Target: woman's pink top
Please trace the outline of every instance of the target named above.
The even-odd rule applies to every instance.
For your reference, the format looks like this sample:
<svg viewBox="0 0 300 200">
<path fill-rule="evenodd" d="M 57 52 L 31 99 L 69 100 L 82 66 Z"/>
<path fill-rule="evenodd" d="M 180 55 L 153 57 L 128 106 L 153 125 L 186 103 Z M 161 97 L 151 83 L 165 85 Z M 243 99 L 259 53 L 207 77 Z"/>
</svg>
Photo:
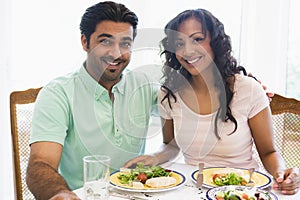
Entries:
<svg viewBox="0 0 300 200">
<path fill-rule="evenodd" d="M 234 94 L 230 106 L 233 115 L 237 121 L 238 125 L 237 129 L 233 134 L 229 135 L 234 129 L 234 125 L 229 119 L 226 123 L 219 121 L 218 126 L 219 134 L 221 137 L 220 141 L 217 139 L 214 132 L 214 117 L 216 113 L 205 115 L 201 115 L 194 112 L 183 102 L 178 93 L 175 93 L 177 99 L 177 103 L 172 103 L 172 110 L 169 106 L 166 99 L 160 106 L 160 113 L 163 118 L 168 119 L 172 119 L 174 123 L 174 127 L 175 139 L 183 154 L 186 163 L 194 165 L 197 165 L 200 161 L 205 163 L 205 167 L 233 167 L 248 168 L 252 167 L 259 168 L 252 154 L 253 141 L 251 131 L 248 124 L 248 120 L 257 114 L 269 105 L 269 102 L 265 92 L 260 84 L 252 78 L 241 75 L 236 75 L 236 80 L 234 86 Z M 159 102 L 160 102 L 165 93 L 160 90 L 159 97 Z"/>
</svg>

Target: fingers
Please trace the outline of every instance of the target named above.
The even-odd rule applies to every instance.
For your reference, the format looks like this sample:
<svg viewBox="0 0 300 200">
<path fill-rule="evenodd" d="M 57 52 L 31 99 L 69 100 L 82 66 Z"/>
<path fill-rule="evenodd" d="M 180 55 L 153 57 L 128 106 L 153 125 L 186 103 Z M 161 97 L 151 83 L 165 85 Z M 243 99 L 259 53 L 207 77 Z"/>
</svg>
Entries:
<svg viewBox="0 0 300 200">
<path fill-rule="evenodd" d="M 291 195 L 297 193 L 299 189 L 300 183 L 300 178 L 299 169 L 293 168 L 285 171 L 285 173 L 281 172 L 277 173 L 277 177 L 274 177 L 276 182 L 273 185 L 273 189 L 275 190 L 279 190 L 283 193 L 281 194 Z"/>
<path fill-rule="evenodd" d="M 282 183 L 284 180 L 284 172 L 280 171 L 282 172 L 278 172 L 277 175 L 277 177 L 275 177 L 276 182 L 278 183 Z"/>
<path fill-rule="evenodd" d="M 141 156 L 135 158 L 131 160 L 126 163 L 125 163 L 124 167 L 127 168 L 132 168 L 136 167 L 137 163 L 141 162 L 142 163 L 146 166 L 150 166 L 157 165 L 158 163 L 158 161 L 155 156 L 145 155 Z"/>
<path fill-rule="evenodd" d="M 82 200 L 73 192 L 64 190 L 64 191 L 61 192 L 57 194 L 50 199 L 48 200 L 66 200 L 64 199 L 73 200 Z"/>
<path fill-rule="evenodd" d="M 124 167 L 127 168 L 132 168 L 136 166 L 138 162 L 143 162 L 143 164 L 145 160 L 145 156 L 141 156 L 134 158 L 125 163 Z"/>
<path fill-rule="evenodd" d="M 276 95 L 272 92 L 268 92 L 266 93 L 269 98 L 275 97 L 273 96 Z"/>
</svg>

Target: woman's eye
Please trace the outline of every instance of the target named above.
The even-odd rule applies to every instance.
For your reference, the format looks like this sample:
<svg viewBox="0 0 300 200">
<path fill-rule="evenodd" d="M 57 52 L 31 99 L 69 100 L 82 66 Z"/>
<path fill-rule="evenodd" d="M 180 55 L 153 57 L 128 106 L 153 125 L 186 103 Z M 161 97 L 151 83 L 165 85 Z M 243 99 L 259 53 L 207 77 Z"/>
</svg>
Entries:
<svg viewBox="0 0 300 200">
<path fill-rule="evenodd" d="M 194 43 L 198 43 L 204 40 L 204 38 L 200 37 L 196 37 L 198 38 L 194 38 L 193 41 Z"/>
<path fill-rule="evenodd" d="M 175 42 L 175 47 L 176 49 L 180 48 L 184 46 L 184 43 L 182 42 Z"/>
</svg>

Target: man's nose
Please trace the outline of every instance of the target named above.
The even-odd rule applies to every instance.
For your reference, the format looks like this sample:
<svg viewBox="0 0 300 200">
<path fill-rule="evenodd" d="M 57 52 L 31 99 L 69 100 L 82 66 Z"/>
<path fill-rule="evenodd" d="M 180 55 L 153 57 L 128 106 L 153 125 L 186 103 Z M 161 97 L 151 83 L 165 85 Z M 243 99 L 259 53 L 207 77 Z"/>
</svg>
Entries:
<svg viewBox="0 0 300 200">
<path fill-rule="evenodd" d="M 121 56 L 122 54 L 121 50 L 119 46 L 120 45 L 115 44 L 117 45 L 110 46 L 112 47 L 109 49 L 109 55 L 116 59 L 117 58 Z"/>
</svg>

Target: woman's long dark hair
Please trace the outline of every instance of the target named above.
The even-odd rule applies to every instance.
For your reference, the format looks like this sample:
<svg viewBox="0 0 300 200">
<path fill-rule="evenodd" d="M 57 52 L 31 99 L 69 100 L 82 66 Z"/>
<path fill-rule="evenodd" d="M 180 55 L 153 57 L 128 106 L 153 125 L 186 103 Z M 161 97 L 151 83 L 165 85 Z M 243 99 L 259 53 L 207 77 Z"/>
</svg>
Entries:
<svg viewBox="0 0 300 200">
<path fill-rule="evenodd" d="M 174 93 L 178 91 L 183 84 L 184 81 L 191 79 L 191 74 L 181 66 L 179 62 L 176 58 L 174 41 L 180 24 L 190 18 L 194 18 L 202 24 L 202 31 L 206 37 L 207 30 L 210 34 L 211 40 L 210 45 L 214 55 L 215 73 L 213 74 L 219 74 L 220 78 L 216 78 L 215 86 L 221 91 L 219 96 L 220 108 L 218 109 L 217 116 L 215 119 L 215 134 L 218 139 L 221 139 L 218 133 L 217 124 L 218 118 L 225 122 L 229 120 L 235 124 L 235 128 L 231 134 L 235 132 L 237 128 L 237 122 L 231 112 L 229 105 L 232 99 L 233 95 L 231 88 L 234 81 L 234 75 L 243 71 L 244 75 L 246 75 L 246 70 L 242 67 L 237 65 L 237 61 L 232 55 L 232 50 L 230 37 L 225 34 L 224 27 L 222 23 L 208 11 L 203 9 L 197 9 L 193 10 L 186 10 L 178 15 L 165 26 L 165 31 L 166 37 L 161 42 L 163 49 L 162 55 L 165 54 L 165 62 L 163 67 L 162 88 L 166 93 L 161 102 L 167 100 L 170 107 L 172 110 L 171 101 L 172 97 L 176 103 L 177 99 Z"/>
</svg>

